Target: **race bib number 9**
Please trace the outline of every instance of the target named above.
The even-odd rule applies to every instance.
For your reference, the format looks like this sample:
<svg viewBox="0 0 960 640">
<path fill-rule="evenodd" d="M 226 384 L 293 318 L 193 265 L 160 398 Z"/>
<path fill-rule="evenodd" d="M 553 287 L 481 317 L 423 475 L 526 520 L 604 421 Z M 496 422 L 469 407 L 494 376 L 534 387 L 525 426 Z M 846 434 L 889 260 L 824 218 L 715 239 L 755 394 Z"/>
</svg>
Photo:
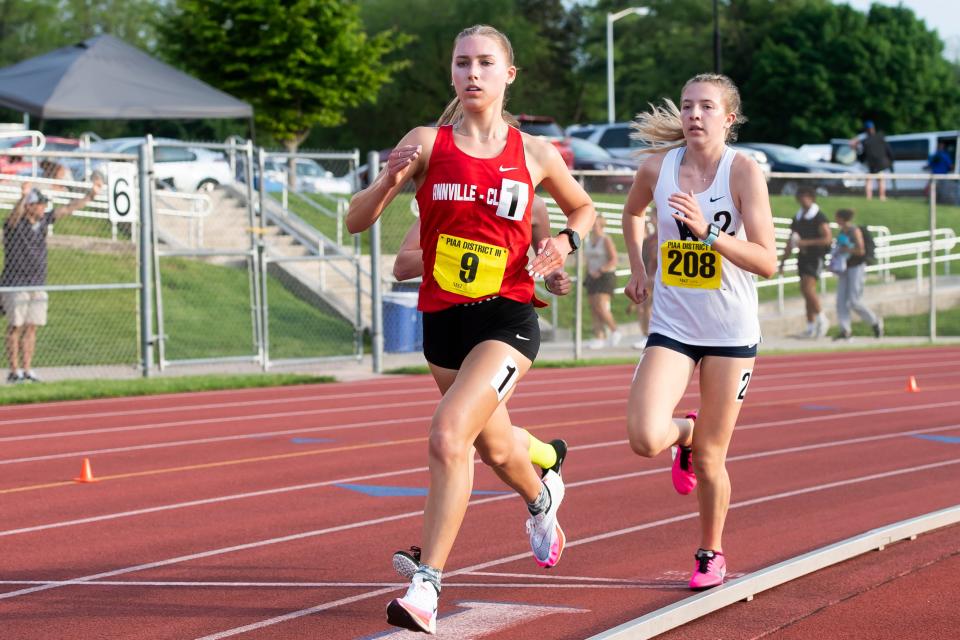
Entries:
<svg viewBox="0 0 960 640">
<path fill-rule="evenodd" d="M 508 258 L 508 252 L 506 248 L 448 235 L 442 233 L 438 239 L 433 276 L 441 288 L 447 291 L 471 298 L 476 298 L 496 294 L 500 290 Z"/>
<path fill-rule="evenodd" d="M 704 289 L 719 289 L 721 284 L 721 260 L 720 255 L 701 242 L 671 240 L 664 242 L 661 246 L 661 271 L 664 284 L 678 287 Z"/>
</svg>

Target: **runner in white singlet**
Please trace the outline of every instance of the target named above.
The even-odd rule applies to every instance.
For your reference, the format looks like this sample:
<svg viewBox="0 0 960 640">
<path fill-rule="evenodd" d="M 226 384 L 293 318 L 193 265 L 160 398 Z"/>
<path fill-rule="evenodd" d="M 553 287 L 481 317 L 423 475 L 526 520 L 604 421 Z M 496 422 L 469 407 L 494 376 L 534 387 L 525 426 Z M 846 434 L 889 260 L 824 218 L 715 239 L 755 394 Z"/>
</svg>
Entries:
<svg viewBox="0 0 960 640">
<path fill-rule="evenodd" d="M 637 137 L 649 145 L 624 207 L 623 228 L 633 274 L 624 293 L 638 305 L 647 298 L 649 289 L 641 248 L 644 237 L 644 209 L 655 199 L 658 215 L 656 294 L 653 306 L 650 333 L 630 390 L 627 427 L 632 450 L 648 458 L 674 446 L 673 483 L 679 494 L 690 494 L 696 487 L 700 512 L 701 538 L 689 587 L 700 590 L 722 584 L 727 568 L 720 541 L 730 498 L 730 484 L 725 465 L 726 453 L 752 373 L 760 335 L 754 274 L 770 278 L 777 270 L 773 223 L 765 180 L 757 164 L 726 146 L 742 118 L 739 93 L 728 77 L 706 73 L 690 79 L 682 89 L 680 109 L 671 101 L 637 117 Z M 700 368 L 700 408 L 681 419 L 671 418 L 699 362 Z"/>
</svg>

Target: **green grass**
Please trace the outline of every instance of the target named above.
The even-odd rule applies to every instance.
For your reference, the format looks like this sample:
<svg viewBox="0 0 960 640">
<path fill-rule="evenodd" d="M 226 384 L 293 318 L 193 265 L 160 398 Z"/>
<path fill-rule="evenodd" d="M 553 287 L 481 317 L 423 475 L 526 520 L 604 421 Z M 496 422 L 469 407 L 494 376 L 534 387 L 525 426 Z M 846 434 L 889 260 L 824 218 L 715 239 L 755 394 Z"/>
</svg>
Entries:
<svg viewBox="0 0 960 640">
<path fill-rule="evenodd" d="M 161 260 L 167 360 L 251 355 L 256 353 L 250 304 L 249 278 L 245 270 L 215 265 L 179 258 Z M 296 296 L 271 276 L 268 280 L 267 298 L 269 307 L 270 358 L 318 357 L 350 354 L 353 348 L 354 331 L 352 326 L 338 317 L 330 315 Z"/>
<path fill-rule="evenodd" d="M 250 306 L 249 278 L 245 270 L 181 258 L 161 259 L 162 296 L 167 360 L 175 360 L 230 356 L 256 355 Z M 34 367 L 105 365 L 136 365 L 139 361 L 139 293 L 136 289 L 114 290 L 51 292 L 47 326 L 38 329 Z M 297 297 L 271 276 L 268 281 L 270 359 L 346 355 L 353 353 L 354 331 L 352 325 Z M 88 284 L 131 283 L 137 280 L 137 262 L 134 253 L 95 253 L 74 249 L 51 246 L 49 250 L 48 283 L 53 284 Z"/>
<path fill-rule="evenodd" d="M 129 380 L 68 380 L 35 384 L 6 385 L 0 394 L 0 405 L 121 397 L 176 393 L 325 383 L 334 382 L 334 377 L 291 374 L 256 374 L 252 375 L 220 375 L 152 378 Z"/>
</svg>

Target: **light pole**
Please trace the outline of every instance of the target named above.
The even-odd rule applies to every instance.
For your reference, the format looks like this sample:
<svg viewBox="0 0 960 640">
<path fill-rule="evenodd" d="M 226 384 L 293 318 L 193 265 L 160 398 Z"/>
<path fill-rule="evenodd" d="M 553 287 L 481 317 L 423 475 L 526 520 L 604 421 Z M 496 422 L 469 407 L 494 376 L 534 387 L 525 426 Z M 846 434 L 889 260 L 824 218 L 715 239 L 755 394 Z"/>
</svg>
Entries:
<svg viewBox="0 0 960 640">
<path fill-rule="evenodd" d="M 615 120 L 614 107 L 614 84 L 613 41 L 613 26 L 614 22 L 628 15 L 634 14 L 642 16 L 649 14 L 649 9 L 645 7 L 633 7 L 614 13 L 606 13 L 607 60 L 608 123 L 613 123 Z"/>
</svg>

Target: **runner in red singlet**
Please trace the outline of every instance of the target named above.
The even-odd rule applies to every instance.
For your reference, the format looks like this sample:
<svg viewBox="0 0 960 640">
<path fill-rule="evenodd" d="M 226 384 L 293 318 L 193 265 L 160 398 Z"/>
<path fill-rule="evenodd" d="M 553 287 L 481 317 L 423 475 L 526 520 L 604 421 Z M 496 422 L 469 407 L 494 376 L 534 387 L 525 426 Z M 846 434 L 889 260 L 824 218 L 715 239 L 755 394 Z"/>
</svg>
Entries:
<svg viewBox="0 0 960 640">
<path fill-rule="evenodd" d="M 388 621 L 397 626 L 434 633 L 442 571 L 464 517 L 470 491 L 471 446 L 501 479 L 525 499 L 530 516 L 526 524 L 534 557 L 541 567 L 555 566 L 563 549 L 564 536 L 555 516 L 565 493 L 559 474 L 549 470 L 541 480 L 529 462 L 528 452 L 515 441 L 505 405 L 520 378 L 527 372 L 539 348 L 539 331 L 532 280 L 558 270 L 592 225 L 596 213 L 588 196 L 570 174 L 557 149 L 548 141 L 523 134 L 504 121 L 503 106 L 506 89 L 516 76 L 511 44 L 500 31 L 480 24 L 462 31 L 455 41 L 451 73 L 457 95 L 435 128 L 419 127 L 408 133 L 391 153 L 386 168 L 370 186 L 353 197 L 346 221 L 353 234 L 369 228 L 409 179 L 417 186 L 424 271 L 419 307 L 424 313 L 424 353 L 443 396 L 431 422 L 429 444 L 430 489 L 425 510 L 421 563 L 405 595 L 388 604 Z M 543 185 L 568 217 L 568 228 L 540 243 L 535 259 L 527 265 L 526 249 L 531 239 L 531 206 L 536 185 Z"/>
</svg>

